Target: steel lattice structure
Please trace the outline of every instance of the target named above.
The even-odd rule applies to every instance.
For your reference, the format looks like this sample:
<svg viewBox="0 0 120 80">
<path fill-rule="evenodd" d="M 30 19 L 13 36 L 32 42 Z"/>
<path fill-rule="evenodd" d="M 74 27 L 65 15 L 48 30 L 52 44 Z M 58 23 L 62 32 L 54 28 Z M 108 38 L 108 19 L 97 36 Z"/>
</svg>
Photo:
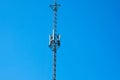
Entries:
<svg viewBox="0 0 120 80">
<path fill-rule="evenodd" d="M 54 4 L 50 5 L 50 6 L 52 9 L 54 14 L 53 17 L 53 31 L 51 35 L 50 33 L 49 40 L 49 46 L 51 49 L 53 53 L 53 78 L 52 76 L 53 80 L 56 80 L 56 54 L 57 50 L 60 46 L 60 36 L 61 35 L 57 34 L 57 13 L 58 9 L 60 6 L 60 4 L 57 4 L 57 0 L 54 0 Z"/>
</svg>

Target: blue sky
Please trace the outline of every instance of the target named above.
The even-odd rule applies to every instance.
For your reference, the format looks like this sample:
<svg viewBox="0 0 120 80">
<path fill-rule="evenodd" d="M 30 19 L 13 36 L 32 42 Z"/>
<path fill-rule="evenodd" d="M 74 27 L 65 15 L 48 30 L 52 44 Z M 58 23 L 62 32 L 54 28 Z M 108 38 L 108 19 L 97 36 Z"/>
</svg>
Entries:
<svg viewBox="0 0 120 80">
<path fill-rule="evenodd" d="M 58 31 L 61 35 L 61 46 L 58 51 L 57 56 L 57 80 L 120 80 L 120 4 L 120 0 L 57 0 L 61 5 L 58 14 Z M 52 53 L 48 46 L 48 36 L 52 31 L 52 20 L 53 15 L 52 11 L 49 7 L 49 4 L 51 4 L 54 2 L 51 0 L 0 0 L 0 80 L 52 80 Z"/>
</svg>

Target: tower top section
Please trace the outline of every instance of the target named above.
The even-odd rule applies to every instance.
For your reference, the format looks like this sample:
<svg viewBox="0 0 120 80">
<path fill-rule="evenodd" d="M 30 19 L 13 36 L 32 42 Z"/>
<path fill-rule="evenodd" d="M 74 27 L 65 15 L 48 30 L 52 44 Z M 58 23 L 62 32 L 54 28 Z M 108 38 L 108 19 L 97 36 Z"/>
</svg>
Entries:
<svg viewBox="0 0 120 80">
<path fill-rule="evenodd" d="M 49 46 L 52 50 L 56 52 L 58 47 L 60 47 L 60 36 L 61 35 L 57 34 L 57 13 L 58 9 L 60 6 L 61 5 L 57 3 L 57 0 L 54 0 L 54 3 L 51 5 L 50 6 L 53 11 L 53 31 L 51 35 L 50 33 L 49 40 Z"/>
</svg>

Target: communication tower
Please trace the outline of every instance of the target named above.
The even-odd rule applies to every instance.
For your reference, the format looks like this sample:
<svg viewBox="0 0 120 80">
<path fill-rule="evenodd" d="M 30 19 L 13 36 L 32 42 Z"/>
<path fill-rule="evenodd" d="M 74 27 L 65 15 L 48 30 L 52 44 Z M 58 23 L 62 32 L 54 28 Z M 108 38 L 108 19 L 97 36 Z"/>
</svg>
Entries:
<svg viewBox="0 0 120 80">
<path fill-rule="evenodd" d="M 53 30 L 52 34 L 49 35 L 49 46 L 53 53 L 53 76 L 52 74 L 53 78 L 52 76 L 53 79 L 51 80 L 56 80 L 56 56 L 57 50 L 60 46 L 60 36 L 57 32 L 57 13 L 58 9 L 60 6 L 61 5 L 57 3 L 57 0 L 54 0 L 54 3 L 51 5 L 50 6 L 53 11 Z"/>
</svg>

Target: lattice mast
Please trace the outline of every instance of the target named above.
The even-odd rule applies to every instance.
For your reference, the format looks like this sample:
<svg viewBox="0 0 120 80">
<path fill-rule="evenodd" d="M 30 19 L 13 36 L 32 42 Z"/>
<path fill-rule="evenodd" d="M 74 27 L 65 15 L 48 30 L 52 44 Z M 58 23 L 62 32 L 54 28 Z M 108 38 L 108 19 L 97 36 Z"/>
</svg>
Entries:
<svg viewBox="0 0 120 80">
<path fill-rule="evenodd" d="M 51 35 L 50 33 L 49 40 L 49 46 L 51 49 L 53 53 L 53 78 L 52 76 L 53 80 L 56 80 L 56 54 L 57 50 L 60 46 L 60 36 L 57 32 L 57 13 L 58 9 L 60 6 L 61 5 L 57 3 L 57 0 L 54 0 L 54 4 L 50 5 L 50 6 L 52 9 L 54 14 L 53 15 L 53 31 Z"/>
</svg>

